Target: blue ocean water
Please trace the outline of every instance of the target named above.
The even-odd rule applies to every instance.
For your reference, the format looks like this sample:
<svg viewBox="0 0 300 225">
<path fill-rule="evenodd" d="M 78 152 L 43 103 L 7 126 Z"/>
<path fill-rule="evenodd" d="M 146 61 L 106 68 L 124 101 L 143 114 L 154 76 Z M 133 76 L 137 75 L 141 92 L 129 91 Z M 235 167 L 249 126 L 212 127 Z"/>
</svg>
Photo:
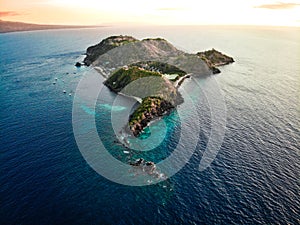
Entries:
<svg viewBox="0 0 300 225">
<path fill-rule="evenodd" d="M 42 31 L 0 34 L 1 63 L 0 90 L 1 113 L 0 128 L 1 153 L 0 158 L 0 224 L 6 224 L 269 224 L 300 224 L 300 218 L 300 164 L 299 87 L 300 65 L 300 46 L 299 42 L 300 30 L 295 28 L 198 27 L 107 28 Z M 215 76 L 224 95 L 227 111 L 227 126 L 223 144 L 216 158 L 209 168 L 202 172 L 197 169 L 207 142 L 207 132 L 210 128 L 210 112 L 207 102 L 198 107 L 202 123 L 202 132 L 199 136 L 197 149 L 188 164 L 178 173 L 168 180 L 159 184 L 141 187 L 124 186 L 110 181 L 102 177 L 93 170 L 83 158 L 76 144 L 72 127 L 72 108 L 74 92 L 79 81 L 88 69 L 74 67 L 74 63 L 81 60 L 86 48 L 106 37 L 114 34 L 128 34 L 139 38 L 160 36 L 165 38 L 179 48 L 189 52 L 195 52 L 214 47 L 234 57 L 235 63 L 221 68 L 222 73 Z M 122 110 L 122 108 L 112 108 L 110 103 L 115 96 L 107 90 L 103 93 L 105 101 L 98 104 L 95 116 L 99 135 L 114 156 L 121 160 L 126 160 L 123 147 L 114 143 L 110 121 L 105 119 L 112 110 Z M 167 137 L 158 149 L 145 153 L 137 153 L 137 157 L 143 156 L 150 160 L 159 161 L 165 158 L 177 142 L 179 126 L 175 112 L 164 119 L 169 128 Z M 191 95 L 196 97 L 200 94 L 194 91 L 192 81 L 186 81 L 184 87 Z M 83 105 L 82 110 L 88 114 L 95 112 Z M 83 129 L 89 130 L 89 123 Z"/>
</svg>

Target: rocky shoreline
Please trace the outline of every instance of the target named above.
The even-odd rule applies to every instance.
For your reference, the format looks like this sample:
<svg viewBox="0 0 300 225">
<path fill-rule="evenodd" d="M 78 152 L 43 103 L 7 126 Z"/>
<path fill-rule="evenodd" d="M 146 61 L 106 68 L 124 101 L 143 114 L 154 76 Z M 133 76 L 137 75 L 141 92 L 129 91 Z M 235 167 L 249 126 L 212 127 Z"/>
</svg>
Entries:
<svg viewBox="0 0 300 225">
<path fill-rule="evenodd" d="M 175 106 L 173 105 L 169 102 L 158 97 L 146 97 L 148 98 L 144 98 L 142 102 L 132 115 L 130 115 L 129 122 L 129 128 L 133 135 L 137 137 L 144 129 L 146 127 L 150 124 L 150 122 L 156 119 L 168 114 Z"/>
<path fill-rule="evenodd" d="M 204 61 L 206 62 L 206 63 L 212 71 L 213 73 L 214 74 L 222 73 L 221 72 L 217 67 L 229 64 L 234 62 L 234 60 L 233 58 L 222 53 L 218 51 L 213 48 L 213 49 L 202 52 L 198 52 L 197 55 L 198 56 Z"/>
</svg>

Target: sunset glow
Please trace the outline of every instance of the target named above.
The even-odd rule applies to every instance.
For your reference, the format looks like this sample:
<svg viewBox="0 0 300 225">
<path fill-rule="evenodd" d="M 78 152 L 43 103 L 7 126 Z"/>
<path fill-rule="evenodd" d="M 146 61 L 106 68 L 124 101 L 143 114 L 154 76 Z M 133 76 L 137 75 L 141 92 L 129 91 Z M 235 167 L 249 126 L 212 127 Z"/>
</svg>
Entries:
<svg viewBox="0 0 300 225">
<path fill-rule="evenodd" d="M 228 25 L 262 25 L 285 26 L 300 26 L 300 1 L 281 1 L 281 2 L 261 0 L 250 0 L 244 1 L 236 0 L 220 1 L 214 0 L 208 1 L 198 0 L 200 1 L 188 0 L 183 1 L 175 0 L 158 1 L 160 0 L 145 1 L 131 0 L 126 1 L 120 0 L 109 1 L 97 0 L 28 0 L 0 0 L 1 8 L 0 19 L 5 20 L 44 24 L 95 25 L 128 24 L 144 24 L 167 25 L 209 25 L 213 24 Z"/>
</svg>

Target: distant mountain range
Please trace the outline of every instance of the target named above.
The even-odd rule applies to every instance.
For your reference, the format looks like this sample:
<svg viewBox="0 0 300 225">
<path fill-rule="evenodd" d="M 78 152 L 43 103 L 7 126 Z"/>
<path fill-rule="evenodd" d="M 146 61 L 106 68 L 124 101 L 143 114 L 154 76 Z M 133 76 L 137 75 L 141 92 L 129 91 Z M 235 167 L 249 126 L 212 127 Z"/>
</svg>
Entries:
<svg viewBox="0 0 300 225">
<path fill-rule="evenodd" d="M 54 29 L 62 29 L 79 28 L 83 28 L 100 27 L 98 26 L 89 26 L 69 25 L 55 25 L 35 24 L 18 22 L 6 21 L 0 20 L 0 33 L 16 32 L 23 31 L 41 30 Z"/>
</svg>

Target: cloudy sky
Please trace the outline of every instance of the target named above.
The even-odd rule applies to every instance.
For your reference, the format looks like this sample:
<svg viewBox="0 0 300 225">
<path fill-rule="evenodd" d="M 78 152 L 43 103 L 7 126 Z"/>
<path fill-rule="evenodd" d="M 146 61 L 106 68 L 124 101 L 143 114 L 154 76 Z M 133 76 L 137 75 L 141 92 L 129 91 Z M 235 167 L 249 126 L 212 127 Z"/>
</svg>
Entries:
<svg viewBox="0 0 300 225">
<path fill-rule="evenodd" d="M 287 26 L 296 26 L 300 27 L 300 0 L 281 1 L 267 0 L 146 0 L 61 0 L 0 0 L 0 19 L 3 20 L 27 22 L 33 23 L 52 24 L 103 25 L 118 24 L 147 24 L 170 25 L 209 25 L 213 24 L 220 25 L 264 25 Z"/>
</svg>

